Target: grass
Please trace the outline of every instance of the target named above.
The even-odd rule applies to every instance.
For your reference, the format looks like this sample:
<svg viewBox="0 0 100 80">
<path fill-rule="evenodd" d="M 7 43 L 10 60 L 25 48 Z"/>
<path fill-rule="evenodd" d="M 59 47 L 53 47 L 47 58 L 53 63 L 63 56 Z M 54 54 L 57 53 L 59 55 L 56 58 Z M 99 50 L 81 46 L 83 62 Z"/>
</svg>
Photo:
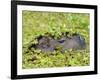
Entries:
<svg viewBox="0 0 100 80">
<path fill-rule="evenodd" d="M 22 65 L 23 69 L 39 68 L 54 67 L 63 67 L 68 66 L 66 67 L 75 66 L 88 66 L 90 62 L 89 47 L 89 43 L 90 39 L 89 32 L 89 25 L 90 23 L 89 18 L 89 14 L 85 13 L 72 13 L 54 12 L 44 12 L 26 11 L 25 10 L 22 12 L 23 30 L 23 49 Z M 69 36 L 73 34 L 74 33 L 78 33 L 84 37 L 86 41 L 87 47 L 85 50 L 68 50 L 63 53 L 59 52 L 61 51 L 56 51 L 52 52 L 44 53 L 38 50 L 29 51 L 28 48 L 29 45 L 37 43 L 37 40 L 35 38 L 41 35 L 46 35 L 44 34 L 48 32 L 57 38 L 60 36 L 62 32 L 70 32 Z"/>
</svg>

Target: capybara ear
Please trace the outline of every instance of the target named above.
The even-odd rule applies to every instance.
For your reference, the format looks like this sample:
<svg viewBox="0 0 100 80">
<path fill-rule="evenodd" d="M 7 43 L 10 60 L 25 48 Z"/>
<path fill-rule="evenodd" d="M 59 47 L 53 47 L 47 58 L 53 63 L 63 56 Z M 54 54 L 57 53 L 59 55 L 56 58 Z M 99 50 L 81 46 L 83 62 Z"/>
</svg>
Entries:
<svg viewBox="0 0 100 80">
<path fill-rule="evenodd" d="M 42 38 L 44 37 L 41 35 L 36 38 L 38 41 Z"/>
<path fill-rule="evenodd" d="M 67 36 L 69 33 L 70 32 L 66 32 L 65 35 Z"/>
</svg>

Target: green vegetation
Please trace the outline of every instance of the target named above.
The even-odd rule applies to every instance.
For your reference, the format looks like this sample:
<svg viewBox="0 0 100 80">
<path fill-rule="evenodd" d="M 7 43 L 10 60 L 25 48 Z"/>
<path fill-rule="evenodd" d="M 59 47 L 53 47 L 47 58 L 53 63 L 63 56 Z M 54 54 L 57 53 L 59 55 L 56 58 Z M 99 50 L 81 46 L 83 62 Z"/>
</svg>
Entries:
<svg viewBox="0 0 100 80">
<path fill-rule="evenodd" d="M 27 11 L 23 11 L 22 15 L 23 23 L 23 41 L 23 53 L 22 66 L 24 69 L 37 68 L 54 67 L 61 67 L 68 66 L 66 67 L 73 66 L 85 66 L 89 65 L 90 60 L 89 49 L 89 23 L 90 25 L 89 18 L 89 14 L 85 13 L 74 13 L 52 12 L 41 12 Z M 78 33 L 84 37 L 86 41 L 87 47 L 85 50 L 68 50 L 63 53 L 62 54 L 59 50 L 57 51 L 52 52 L 44 53 L 39 50 L 37 50 L 33 49 L 33 51 L 29 51 L 28 49 L 28 45 L 37 43 L 36 37 L 40 36 L 41 35 L 45 35 L 45 33 L 49 33 L 48 32 L 56 38 L 57 38 L 62 35 L 60 34 L 63 32 L 70 32 L 69 35 L 69 36 L 73 34 L 74 33 Z"/>
</svg>

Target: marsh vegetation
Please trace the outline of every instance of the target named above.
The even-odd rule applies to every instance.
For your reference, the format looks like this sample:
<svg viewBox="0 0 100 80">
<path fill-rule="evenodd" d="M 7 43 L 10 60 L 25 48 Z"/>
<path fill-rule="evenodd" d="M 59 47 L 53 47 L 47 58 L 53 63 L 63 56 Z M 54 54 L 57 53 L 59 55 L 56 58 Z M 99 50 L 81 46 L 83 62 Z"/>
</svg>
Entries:
<svg viewBox="0 0 100 80">
<path fill-rule="evenodd" d="M 25 11 L 25 9 L 22 13 L 22 19 L 23 35 L 22 33 L 23 38 L 22 43 L 23 43 L 22 50 L 23 48 L 22 59 L 22 65 L 23 69 L 40 68 L 55 67 L 59 67 L 82 66 L 88 66 L 90 62 L 89 47 L 89 43 L 90 39 L 89 32 L 89 25 L 90 23 L 89 18 L 90 20 L 89 14 L 85 13 L 73 13 L 55 12 L 43 12 L 29 11 Z M 50 46 L 48 48 L 48 42 L 45 42 L 49 40 L 49 42 Z M 42 45 L 40 44 L 41 42 L 42 44 Z M 74 47 L 73 45 L 74 43 Z M 51 46 L 53 47 L 50 47 Z"/>
</svg>

